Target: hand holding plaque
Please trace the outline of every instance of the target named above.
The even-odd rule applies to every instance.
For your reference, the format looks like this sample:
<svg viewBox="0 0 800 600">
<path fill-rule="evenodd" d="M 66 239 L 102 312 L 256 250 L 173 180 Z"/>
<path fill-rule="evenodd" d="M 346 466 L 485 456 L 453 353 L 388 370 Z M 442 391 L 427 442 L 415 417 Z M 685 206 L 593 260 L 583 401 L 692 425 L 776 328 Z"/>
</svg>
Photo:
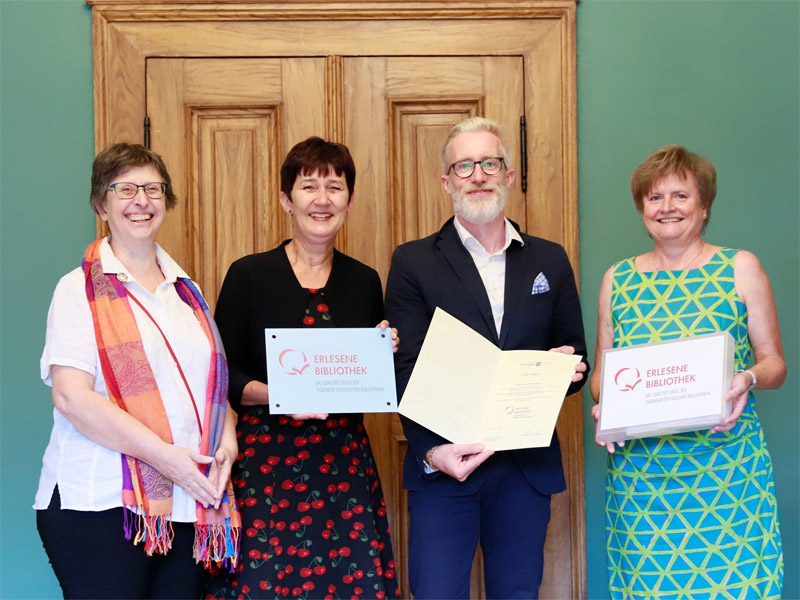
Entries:
<svg viewBox="0 0 800 600">
<path fill-rule="evenodd" d="M 669 341 L 604 350 L 596 438 L 606 443 L 708 428 L 722 423 L 730 413 L 730 403 L 724 399 L 733 375 L 734 340 L 727 331 Z"/>
</svg>

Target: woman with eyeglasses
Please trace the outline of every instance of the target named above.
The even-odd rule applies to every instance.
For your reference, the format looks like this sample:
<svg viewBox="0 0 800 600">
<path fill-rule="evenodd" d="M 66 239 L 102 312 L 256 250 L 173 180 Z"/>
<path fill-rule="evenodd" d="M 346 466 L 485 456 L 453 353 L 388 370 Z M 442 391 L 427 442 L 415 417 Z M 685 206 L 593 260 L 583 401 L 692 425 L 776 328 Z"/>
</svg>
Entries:
<svg viewBox="0 0 800 600">
<path fill-rule="evenodd" d="M 204 564 L 235 565 L 240 521 L 228 474 L 238 452 L 233 417 L 227 402 L 227 363 L 216 326 L 198 287 L 154 240 L 167 212 L 177 201 L 161 156 L 139 145 L 115 144 L 98 154 L 93 164 L 90 204 L 111 232 L 88 246 L 78 267 L 58 281 L 48 315 L 46 341 L 40 365 L 42 380 L 52 388 L 54 424 L 45 454 L 35 505 L 39 533 L 65 598 L 200 598 Z"/>
</svg>

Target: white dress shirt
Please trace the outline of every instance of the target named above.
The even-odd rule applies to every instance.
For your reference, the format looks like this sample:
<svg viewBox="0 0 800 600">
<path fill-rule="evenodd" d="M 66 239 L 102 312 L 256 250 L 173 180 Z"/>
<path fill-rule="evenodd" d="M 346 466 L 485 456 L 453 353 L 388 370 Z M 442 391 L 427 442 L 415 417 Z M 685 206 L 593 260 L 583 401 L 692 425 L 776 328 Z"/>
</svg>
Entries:
<svg viewBox="0 0 800 600">
<path fill-rule="evenodd" d="M 46 509 L 57 483 L 63 509 L 99 511 L 121 506 L 122 470 L 120 454 L 91 441 L 80 433 L 58 410 L 53 409 L 54 424 L 45 454 L 34 509 Z M 204 414 L 206 391 L 212 349 L 192 309 L 179 298 L 174 285 L 178 277 L 188 277 L 163 249 L 156 247 L 156 257 L 165 279 L 152 294 L 139 284 L 115 256 L 106 238 L 100 247 L 100 258 L 105 273 L 126 273 L 125 289 L 132 292 L 158 323 L 177 356 L 196 402 L 201 421 Z M 61 278 L 55 290 L 48 314 L 46 340 L 40 363 L 41 378 L 51 387 L 51 365 L 69 366 L 94 375 L 94 391 L 108 397 L 99 358 L 91 312 L 85 291 L 85 276 L 80 267 Z M 175 444 L 198 451 L 201 437 L 191 398 L 161 335 L 150 320 L 132 300 L 131 306 L 165 409 Z M 195 501 L 178 486 L 173 486 L 173 521 L 180 522 L 195 522 Z"/>
<path fill-rule="evenodd" d="M 525 244 L 518 232 L 511 224 L 508 219 L 505 219 L 505 239 L 503 247 L 493 254 L 489 254 L 482 245 L 459 221 L 458 216 L 454 220 L 455 228 L 462 243 L 470 254 L 477 268 L 489 298 L 498 337 L 501 330 L 504 311 L 504 300 L 506 251 L 512 241 L 517 241 L 521 244 Z"/>
</svg>

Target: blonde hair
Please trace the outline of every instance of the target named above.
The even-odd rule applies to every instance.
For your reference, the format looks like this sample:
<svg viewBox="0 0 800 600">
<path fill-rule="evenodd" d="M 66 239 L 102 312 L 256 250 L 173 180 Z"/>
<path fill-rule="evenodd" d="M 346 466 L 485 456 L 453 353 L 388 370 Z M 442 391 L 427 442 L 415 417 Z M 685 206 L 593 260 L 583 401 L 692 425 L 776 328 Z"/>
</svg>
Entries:
<svg viewBox="0 0 800 600">
<path fill-rule="evenodd" d="M 448 158 L 448 154 L 449 148 L 453 140 L 459 135 L 465 133 L 485 131 L 493 134 L 499 139 L 504 160 L 505 165 L 507 169 L 511 168 L 512 156 L 509 150 L 503 133 L 498 123 L 489 119 L 482 117 L 470 117 L 453 126 L 449 132 L 442 149 L 442 167 L 444 174 L 448 171 L 450 164 Z"/>
</svg>

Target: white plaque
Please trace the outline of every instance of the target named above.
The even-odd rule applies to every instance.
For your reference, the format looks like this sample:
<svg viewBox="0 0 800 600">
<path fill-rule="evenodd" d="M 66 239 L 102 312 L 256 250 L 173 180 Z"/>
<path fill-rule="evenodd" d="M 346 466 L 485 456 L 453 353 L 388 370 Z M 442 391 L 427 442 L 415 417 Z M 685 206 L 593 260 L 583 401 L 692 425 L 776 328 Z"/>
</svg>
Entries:
<svg viewBox="0 0 800 600">
<path fill-rule="evenodd" d="M 730 415 L 731 407 L 725 396 L 731 385 L 734 361 L 734 340 L 728 332 L 721 332 L 663 342 L 604 350 L 600 396 L 600 414 L 597 426 L 597 437 L 604 442 L 614 442 L 629 439 L 671 434 L 708 428 L 721 423 Z"/>
<path fill-rule="evenodd" d="M 395 412 L 397 408 L 392 346 L 390 330 L 377 328 L 282 328 L 278 329 L 265 329 L 270 412 L 274 414 L 387 412 Z"/>
</svg>

